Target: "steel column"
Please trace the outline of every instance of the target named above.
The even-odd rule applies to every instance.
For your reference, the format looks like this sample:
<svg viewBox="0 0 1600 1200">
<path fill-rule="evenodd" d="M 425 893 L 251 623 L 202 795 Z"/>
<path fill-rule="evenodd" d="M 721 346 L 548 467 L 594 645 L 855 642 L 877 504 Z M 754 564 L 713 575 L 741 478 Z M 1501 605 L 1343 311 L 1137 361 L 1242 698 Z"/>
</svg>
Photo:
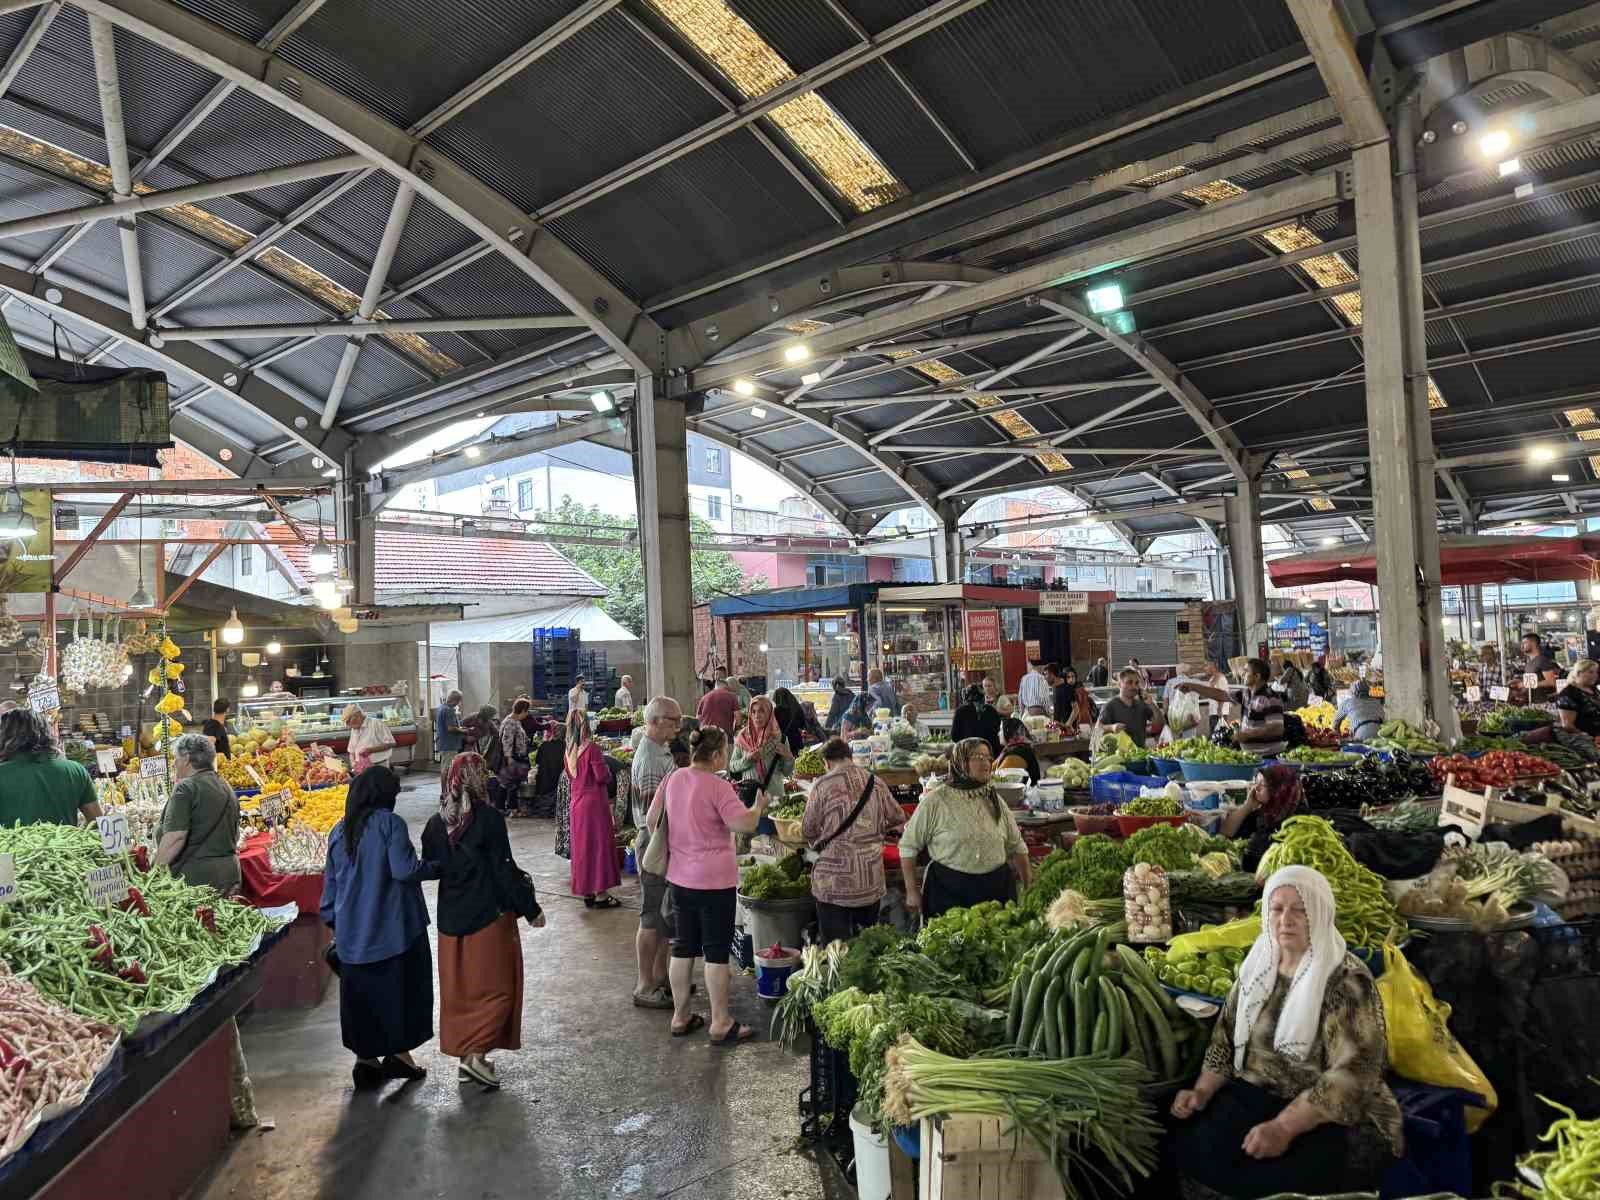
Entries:
<svg viewBox="0 0 1600 1200">
<path fill-rule="evenodd" d="M 1266 620 L 1265 571 L 1262 540 L 1259 476 L 1253 473 L 1249 480 L 1237 482 L 1237 495 L 1224 498 L 1224 505 L 1232 588 L 1237 601 L 1241 639 L 1248 654 L 1256 655 L 1260 641 L 1265 640 Z"/>
<path fill-rule="evenodd" d="M 105 19 L 90 14 L 88 18 L 89 33 L 95 68 L 106 147 L 116 202 L 126 202 L 132 198 L 133 191 L 120 89 L 120 82 L 113 28 Z M 145 295 L 136 224 L 130 216 L 117 219 L 131 323 L 137 329 L 144 329 L 147 320 Z"/>
<path fill-rule="evenodd" d="M 671 696 L 686 706 L 699 699 L 695 665 L 685 408 L 681 401 L 667 398 L 663 380 L 639 374 L 634 408 L 634 458 L 639 532 L 645 579 L 645 627 L 647 694 Z"/>
</svg>

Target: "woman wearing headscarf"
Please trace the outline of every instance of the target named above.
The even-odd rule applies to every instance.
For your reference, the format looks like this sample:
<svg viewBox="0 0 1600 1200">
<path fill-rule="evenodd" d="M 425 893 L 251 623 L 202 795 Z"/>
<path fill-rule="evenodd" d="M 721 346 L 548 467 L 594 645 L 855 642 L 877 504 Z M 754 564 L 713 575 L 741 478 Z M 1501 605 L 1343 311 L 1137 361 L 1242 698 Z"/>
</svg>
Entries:
<svg viewBox="0 0 1600 1200">
<path fill-rule="evenodd" d="M 1081 682 L 1075 667 L 1067 666 L 1061 676 L 1061 682 L 1055 690 L 1056 721 L 1061 725 L 1074 728 L 1084 725 L 1093 725 L 1098 715 L 1098 709 L 1087 689 Z"/>
<path fill-rule="evenodd" d="M 971 737 L 954 743 L 948 777 L 925 791 L 900 840 L 900 850 L 907 908 L 932 918 L 950 909 L 993 900 L 1004 903 L 1015 894 L 1018 881 L 1024 886 L 1031 880 L 1030 857 L 1014 817 L 990 784 L 994 753 L 983 738 Z M 931 857 L 925 876 L 918 877 L 917 857 L 925 848 Z"/>
<path fill-rule="evenodd" d="M 1002 735 L 1003 746 L 997 766 L 1002 768 L 1021 767 L 1027 771 L 1030 783 L 1037 784 L 1041 776 L 1040 764 L 1023 721 L 1014 716 L 1006 716 L 1002 722 Z"/>
<path fill-rule="evenodd" d="M 805 734 L 805 717 L 799 702 L 788 688 L 778 687 L 772 694 L 772 702 L 779 729 L 790 749 L 791 753 L 797 754 L 804 744 Z"/>
<path fill-rule="evenodd" d="M 972 685 L 967 690 L 964 703 L 956 709 L 952 719 L 951 738 L 954 743 L 970 738 L 981 738 L 988 744 L 992 755 L 998 755 L 1002 747 L 1000 734 L 1001 726 L 1001 717 L 990 702 L 986 700 L 984 688 L 980 685 Z"/>
<path fill-rule="evenodd" d="M 826 731 L 833 732 L 839 731 L 841 722 L 854 701 L 854 695 L 846 679 L 842 676 L 835 676 L 832 681 L 832 696 L 829 710 L 823 724 Z"/>
<path fill-rule="evenodd" d="M 340 1018 L 343 1044 L 358 1057 L 352 1074 L 357 1088 L 374 1087 L 385 1078 L 416 1080 L 426 1075 L 409 1053 L 432 1037 L 433 971 L 426 931 L 429 921 L 419 882 L 439 876 L 439 864 L 416 857 L 405 822 L 393 812 L 401 784 L 388 767 L 371 766 L 355 778 L 348 791 L 344 818 L 330 831 L 320 911 L 323 920 L 334 934 L 340 974 Z"/>
<path fill-rule="evenodd" d="M 803 737 L 807 742 L 820 743 L 827 740 L 828 736 L 818 719 L 814 703 L 807 700 L 801 704 L 803 720 L 802 729 Z"/>
<path fill-rule="evenodd" d="M 1178 1155 L 1185 1200 L 1211 1200 L 1219 1196 L 1248 1199 L 1280 1193 L 1375 1192 L 1384 1172 L 1402 1150 L 1401 1114 L 1383 1078 L 1388 1056 L 1381 1000 L 1368 969 L 1350 954 L 1335 924 L 1335 900 L 1325 877 L 1311 868 L 1291 865 L 1272 874 L 1264 890 L 1262 928 L 1216 1023 L 1199 1079 L 1173 1100 L 1172 1115 L 1190 1123 L 1179 1131 Z"/>
<path fill-rule="evenodd" d="M 765 696 L 756 696 L 751 700 L 747 720 L 735 738 L 728 769 L 729 777 L 736 785 L 751 782 L 772 802 L 782 799 L 784 791 L 784 781 L 793 772 L 794 756 L 781 732 L 773 702 Z"/>
<path fill-rule="evenodd" d="M 570 793 L 571 882 L 573 894 L 583 896 L 586 909 L 620 908 L 620 901 L 607 890 L 620 883 L 609 789 L 610 773 L 598 744 L 592 739 L 586 712 L 575 708 L 567 717 L 564 767 Z"/>
<path fill-rule="evenodd" d="M 487 803 L 488 768 L 480 755 L 467 751 L 456 756 L 443 786 L 439 808 L 421 836 L 424 858 L 442 864 L 437 902 L 440 1041 L 442 1053 L 459 1059 L 461 1074 L 493 1090 L 501 1084 L 487 1056 L 493 1050 L 519 1050 L 523 997 L 523 960 L 517 918 L 521 916 L 537 929 L 546 923 L 530 878 L 519 870 L 513 858 L 504 817 Z"/>
<path fill-rule="evenodd" d="M 497 776 L 504 806 L 510 814 L 521 815 L 522 804 L 520 794 L 523 783 L 527 780 L 530 772 L 530 746 L 528 734 L 522 721 L 532 706 L 526 698 L 519 698 L 514 702 L 511 713 L 504 718 L 499 727 L 502 761 Z"/>
<path fill-rule="evenodd" d="M 1299 772 L 1291 766 L 1279 763 L 1264 767 L 1256 773 L 1244 803 L 1229 810 L 1223 817 L 1219 832 L 1221 837 L 1249 839 L 1249 843 L 1242 859 L 1243 870 L 1253 871 L 1282 823 L 1291 816 L 1308 811 Z"/>
<path fill-rule="evenodd" d="M 871 697 L 864 692 L 854 696 L 840 723 L 840 736 L 847 740 L 871 734 L 874 727 Z"/>
</svg>

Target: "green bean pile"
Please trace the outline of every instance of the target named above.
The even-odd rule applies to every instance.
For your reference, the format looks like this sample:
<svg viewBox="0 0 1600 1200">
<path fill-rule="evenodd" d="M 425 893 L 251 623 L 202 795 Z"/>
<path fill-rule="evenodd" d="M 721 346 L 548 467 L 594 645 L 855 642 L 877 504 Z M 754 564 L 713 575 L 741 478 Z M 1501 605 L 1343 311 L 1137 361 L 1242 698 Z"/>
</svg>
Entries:
<svg viewBox="0 0 1600 1200">
<path fill-rule="evenodd" d="M 218 968 L 244 961 L 258 937 L 274 924 L 254 907 L 221 900 L 211 888 L 185 884 L 163 867 L 141 874 L 126 855 L 121 860 L 130 885 L 129 908 L 93 909 L 85 893 L 85 872 L 115 861 L 102 851 L 97 830 L 44 824 L 0 830 L 0 853 L 14 854 L 19 900 L 0 909 L 0 958 L 49 998 L 82 1015 L 131 1031 L 146 1013 L 177 1012 L 189 1006 Z M 110 943 L 108 956 L 98 936 Z M 134 902 L 135 891 L 148 915 Z"/>
<path fill-rule="evenodd" d="M 1319 817 L 1302 815 L 1288 818 L 1272 837 L 1273 845 L 1265 852 L 1257 869 L 1257 878 L 1263 880 L 1282 867 L 1297 864 L 1315 869 L 1326 878 L 1334 894 L 1336 906 L 1335 924 L 1350 946 L 1378 950 L 1388 938 L 1401 936 L 1406 924 L 1389 899 L 1381 878 L 1354 858 L 1330 823 Z"/>
</svg>

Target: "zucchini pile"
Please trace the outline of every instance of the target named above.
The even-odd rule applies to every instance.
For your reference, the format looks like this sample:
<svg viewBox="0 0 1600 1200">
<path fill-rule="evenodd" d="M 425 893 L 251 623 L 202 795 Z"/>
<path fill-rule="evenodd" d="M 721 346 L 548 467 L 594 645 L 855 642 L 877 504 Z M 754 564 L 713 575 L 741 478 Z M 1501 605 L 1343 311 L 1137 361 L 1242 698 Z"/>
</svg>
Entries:
<svg viewBox="0 0 1600 1200">
<path fill-rule="evenodd" d="M 1037 1057 L 1060 1059 L 1096 1055 L 1131 1058 L 1143 1064 L 1156 1080 L 1176 1080 L 1203 1054 L 1203 1039 L 1196 1022 L 1183 1012 L 1165 991 L 1138 953 L 1126 945 L 1116 944 L 1110 971 L 1106 968 L 1112 930 L 1104 927 L 1082 930 L 1060 930 L 1025 958 L 1011 988 L 1007 1019 L 1007 1038 L 1015 1047 Z"/>
</svg>

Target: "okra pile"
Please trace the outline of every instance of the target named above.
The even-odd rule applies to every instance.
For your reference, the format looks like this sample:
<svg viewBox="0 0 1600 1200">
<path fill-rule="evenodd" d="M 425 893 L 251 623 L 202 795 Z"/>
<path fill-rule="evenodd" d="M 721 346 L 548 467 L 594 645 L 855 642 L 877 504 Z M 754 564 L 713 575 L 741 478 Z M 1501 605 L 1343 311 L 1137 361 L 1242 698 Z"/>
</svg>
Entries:
<svg viewBox="0 0 1600 1200">
<path fill-rule="evenodd" d="M 273 922 L 251 906 L 221 899 L 210 887 L 187 885 L 163 867 L 145 872 L 131 855 L 114 860 L 103 851 L 97 830 L 44 824 L 0 830 L 0 852 L 14 855 L 18 900 L 0 907 L 0 958 L 45 996 L 86 1017 L 131 1031 L 146 1013 L 182 1011 L 206 987 L 218 969 L 244 961 Z M 91 907 L 85 885 L 86 872 L 120 861 L 130 885 L 126 897 L 107 908 Z"/>
</svg>

